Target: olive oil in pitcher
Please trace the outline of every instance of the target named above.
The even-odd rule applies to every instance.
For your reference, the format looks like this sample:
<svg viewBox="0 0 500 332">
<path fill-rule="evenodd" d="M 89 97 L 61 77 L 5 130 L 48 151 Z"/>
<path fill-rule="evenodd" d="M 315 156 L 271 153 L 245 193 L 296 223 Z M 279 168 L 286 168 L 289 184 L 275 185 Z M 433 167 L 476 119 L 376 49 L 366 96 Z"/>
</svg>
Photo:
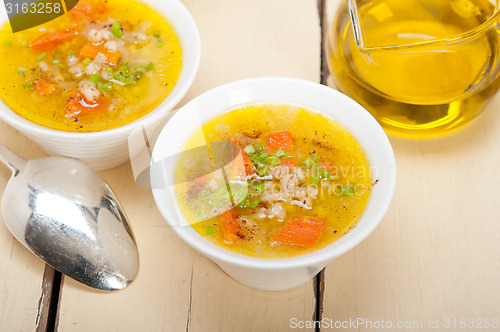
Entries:
<svg viewBox="0 0 500 332">
<path fill-rule="evenodd" d="M 388 132 L 407 137 L 428 137 L 435 136 L 457 129 L 475 117 L 481 110 L 486 102 L 499 89 L 498 70 L 498 32 L 496 25 L 496 5 L 488 0 L 368 0 L 359 3 L 357 8 L 364 42 L 363 48 L 357 47 L 347 8 L 340 9 L 334 23 L 330 28 L 328 49 L 330 69 L 339 88 L 368 109 Z"/>
</svg>

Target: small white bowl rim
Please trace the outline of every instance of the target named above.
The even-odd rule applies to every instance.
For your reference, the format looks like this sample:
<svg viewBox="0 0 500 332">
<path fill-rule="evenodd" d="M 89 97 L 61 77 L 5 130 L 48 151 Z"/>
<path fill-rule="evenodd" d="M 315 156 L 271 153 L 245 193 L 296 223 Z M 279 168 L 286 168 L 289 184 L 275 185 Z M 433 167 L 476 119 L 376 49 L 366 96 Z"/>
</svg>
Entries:
<svg viewBox="0 0 500 332">
<path fill-rule="evenodd" d="M 192 16 L 185 6 L 179 0 L 168 1 L 169 5 L 176 9 L 190 27 L 190 29 L 193 33 L 191 42 L 195 58 L 194 62 L 189 64 L 189 69 L 183 61 L 181 75 L 187 71 L 185 84 L 181 86 L 175 85 L 174 89 L 178 88 L 174 96 L 172 92 L 165 97 L 159 105 L 154 108 L 151 112 L 132 122 L 116 128 L 94 132 L 70 132 L 52 129 L 34 123 L 20 116 L 11 109 L 0 99 L 0 118 L 15 128 L 20 128 L 31 135 L 44 136 L 50 137 L 55 139 L 74 140 L 103 139 L 110 138 L 127 134 L 135 129 L 158 120 L 164 116 L 164 111 L 173 109 L 182 99 L 190 88 L 196 76 L 199 67 L 201 55 L 201 41 L 198 28 Z M 169 21 L 175 30 L 177 28 Z"/>
<path fill-rule="evenodd" d="M 371 114 L 354 100 L 338 91 L 321 84 L 301 79 L 285 77 L 256 77 L 230 82 L 216 87 L 201 94 L 179 109 L 161 131 L 158 142 L 165 131 L 173 124 L 180 113 L 190 109 L 192 104 L 197 104 L 200 99 L 210 95 L 220 95 L 229 91 L 244 88 L 251 88 L 264 82 L 278 84 L 285 82 L 300 85 L 307 85 L 328 93 L 336 94 L 338 98 L 344 98 L 357 107 L 357 112 L 365 118 L 376 131 L 378 137 L 383 143 L 383 152 L 391 169 L 389 178 L 385 179 L 389 186 L 382 204 L 378 206 L 377 212 L 371 218 L 372 222 L 357 232 L 356 237 L 352 238 L 350 242 L 346 243 L 339 247 L 333 247 L 340 239 L 329 244 L 322 248 L 303 255 L 283 258 L 260 258 L 232 252 L 217 245 L 206 239 L 191 227 L 177 227 L 168 220 L 176 220 L 176 214 L 171 212 L 160 201 L 161 192 L 156 189 L 152 190 L 155 203 L 169 226 L 174 229 L 178 236 L 194 249 L 218 263 L 223 263 L 241 267 L 259 270 L 288 270 L 324 264 L 347 252 L 356 246 L 369 236 L 379 224 L 390 206 L 395 191 L 396 181 L 396 162 L 393 150 L 388 137 L 379 124 Z M 266 103 L 260 100 L 249 101 L 246 105 Z M 153 150 L 153 160 L 156 152 L 160 147 L 158 143 Z M 220 109 L 220 113 L 212 115 L 215 116 L 224 113 L 228 109 Z M 325 115 L 330 116 L 325 110 L 316 110 Z M 289 104 L 285 99 L 281 104 Z M 229 109 L 234 109 L 235 105 Z"/>
</svg>

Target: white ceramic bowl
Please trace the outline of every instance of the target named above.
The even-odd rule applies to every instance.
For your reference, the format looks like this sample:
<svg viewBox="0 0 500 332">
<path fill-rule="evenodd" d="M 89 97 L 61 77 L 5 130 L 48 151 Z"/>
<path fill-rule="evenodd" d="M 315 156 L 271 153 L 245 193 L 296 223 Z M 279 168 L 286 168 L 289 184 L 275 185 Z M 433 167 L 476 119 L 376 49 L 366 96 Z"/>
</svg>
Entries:
<svg viewBox="0 0 500 332">
<path fill-rule="evenodd" d="M 154 126 L 159 124 L 183 97 L 190 87 L 196 75 L 200 61 L 201 47 L 198 29 L 191 15 L 181 2 L 177 0 L 139 0 L 154 8 L 163 15 L 174 28 L 176 33 L 180 40 L 183 52 L 183 63 L 179 79 L 174 88 L 158 107 L 143 117 L 129 124 L 118 128 L 100 132 L 90 133 L 73 133 L 49 129 L 35 124 L 19 116 L 5 105 L 0 98 L 0 118 L 7 123 L 37 143 L 50 154 L 58 154 L 83 160 L 99 170 L 112 168 L 122 164 L 130 159 L 128 144 L 129 137 L 133 131 L 145 129 L 150 132 Z"/>
<path fill-rule="evenodd" d="M 232 277 L 242 283 L 252 287 L 267 290 L 279 290 L 291 288 L 304 283 L 316 275 L 328 262 L 353 248 L 368 236 L 380 222 L 389 206 L 394 193 L 396 178 L 396 168 L 394 154 L 388 138 L 377 122 L 364 108 L 348 97 L 337 91 L 322 85 L 306 81 L 287 78 L 256 78 L 234 82 L 218 87 L 199 96 L 180 109 L 165 126 L 158 139 L 154 148 L 152 162 L 161 165 L 159 172 L 152 172 L 151 177 L 154 198 L 159 209 L 166 220 L 179 236 L 195 249 L 210 258 Z M 353 229 L 334 243 L 312 253 L 291 258 L 265 259 L 246 256 L 228 251 L 210 242 L 193 229 L 177 209 L 175 191 L 171 189 L 175 162 L 160 163 L 164 160 L 174 160 L 176 154 L 182 151 L 188 139 L 199 129 L 201 124 L 240 105 L 257 103 L 276 103 L 300 105 L 329 117 L 342 124 L 358 141 L 364 149 L 374 172 L 373 177 L 379 181 L 373 188 L 367 207 L 362 216 Z"/>
</svg>

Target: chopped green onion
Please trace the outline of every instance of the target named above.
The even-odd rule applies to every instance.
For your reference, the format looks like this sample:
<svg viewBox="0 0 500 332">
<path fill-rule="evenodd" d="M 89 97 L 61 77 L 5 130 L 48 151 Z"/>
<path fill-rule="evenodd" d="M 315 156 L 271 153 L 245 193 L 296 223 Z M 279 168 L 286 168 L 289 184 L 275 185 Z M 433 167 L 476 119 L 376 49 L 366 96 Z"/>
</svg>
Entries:
<svg viewBox="0 0 500 332">
<path fill-rule="evenodd" d="M 357 184 L 353 183 L 350 184 L 352 185 L 348 188 L 340 184 L 338 185 L 340 189 L 340 194 L 343 195 L 350 197 L 356 192 Z"/>
<path fill-rule="evenodd" d="M 197 217 L 199 219 L 197 220 L 202 220 L 207 219 L 207 214 L 203 212 L 202 212 L 200 213 L 199 213 Z"/>
<path fill-rule="evenodd" d="M 91 59 L 87 57 L 88 58 L 86 58 L 81 62 L 85 65 L 87 65 L 91 62 L 93 61 Z"/>
<path fill-rule="evenodd" d="M 147 69 L 143 66 L 138 66 L 140 67 L 136 67 L 135 70 L 137 72 L 142 72 L 146 70 Z"/>
<path fill-rule="evenodd" d="M 276 166 L 280 164 L 281 164 L 281 162 L 279 158 L 274 156 L 275 157 L 273 157 L 270 156 L 265 159 L 265 163 L 270 165 L 271 166 Z"/>
<path fill-rule="evenodd" d="M 329 179 L 332 181 L 333 181 L 339 178 L 337 175 L 330 175 Z"/>
<path fill-rule="evenodd" d="M 63 63 L 60 62 L 56 64 L 61 68 L 66 68 L 66 65 Z"/>
<path fill-rule="evenodd" d="M 37 58 L 37 60 L 41 61 L 42 60 L 46 57 L 47 53 L 44 52 L 40 54 Z"/>
<path fill-rule="evenodd" d="M 34 85 L 32 84 L 23 84 L 22 87 L 26 89 L 30 89 L 28 90 L 32 91 L 34 90 Z"/>
<path fill-rule="evenodd" d="M 25 72 L 21 71 L 18 71 L 17 74 L 20 75 L 25 75 Z"/>
<path fill-rule="evenodd" d="M 304 165 L 307 167 L 311 167 L 317 164 L 319 160 L 319 156 L 315 154 L 311 154 L 304 162 Z"/>
<path fill-rule="evenodd" d="M 277 158 L 285 156 L 286 152 L 283 150 L 278 150 L 277 152 L 276 150 L 275 157 L 279 157 Z"/>
<path fill-rule="evenodd" d="M 70 56 L 74 55 L 74 52 L 73 51 L 69 51 L 67 54 Z"/>
<path fill-rule="evenodd" d="M 250 155 L 249 153 L 249 158 L 253 161 L 257 163 L 265 163 L 265 158 L 263 158 L 260 154 L 256 153 L 251 153 Z"/>
<path fill-rule="evenodd" d="M 92 74 L 90 78 L 90 81 L 95 83 L 99 82 L 100 78 L 101 77 L 97 74 Z"/>
<path fill-rule="evenodd" d="M 157 43 L 157 47 L 159 48 L 162 48 L 164 46 L 164 42 L 159 40 Z"/>
<path fill-rule="evenodd" d="M 312 177 L 310 181 L 310 184 L 313 185 L 318 185 L 320 181 L 320 178 L 318 177 Z"/>
<path fill-rule="evenodd" d="M 159 31 L 154 31 L 153 33 L 153 37 L 158 38 L 162 37 L 161 36 L 161 32 Z"/>
<path fill-rule="evenodd" d="M 205 232 L 205 236 L 210 236 L 216 233 L 216 228 L 214 226 L 210 226 L 206 228 Z"/>
<path fill-rule="evenodd" d="M 249 207 L 253 208 L 257 207 L 260 202 L 259 200 L 254 200 L 249 206 Z"/>
<path fill-rule="evenodd" d="M 276 150 L 275 156 L 280 158 L 282 157 L 289 158 L 293 158 L 293 155 L 292 154 L 287 152 L 283 150 L 278 150 L 277 152 Z"/>
<path fill-rule="evenodd" d="M 248 145 L 244 148 L 244 152 L 247 154 L 250 154 L 255 153 L 256 150 L 255 149 L 252 145 Z"/>
<path fill-rule="evenodd" d="M 68 73 L 64 73 L 64 77 L 68 80 L 72 80 L 72 76 Z"/>
<path fill-rule="evenodd" d="M 108 73 L 112 73 L 113 71 L 114 70 L 110 67 L 107 67 L 106 70 Z"/>
<path fill-rule="evenodd" d="M 259 183 L 258 185 L 251 187 L 251 195 L 257 196 L 255 195 L 261 195 L 263 192 L 265 188 L 263 183 Z"/>
<path fill-rule="evenodd" d="M 259 176 L 263 176 L 269 173 L 269 168 L 266 166 L 262 166 L 264 167 L 259 167 L 257 168 L 257 172 Z"/>
<path fill-rule="evenodd" d="M 328 178 L 330 177 L 330 173 L 326 171 L 322 172 L 320 176 L 323 178 Z"/>
<path fill-rule="evenodd" d="M 108 90 L 112 89 L 112 84 L 110 83 L 105 83 L 100 85 L 100 89 L 104 90 Z"/>
<path fill-rule="evenodd" d="M 261 144 L 256 144 L 255 146 L 254 144 L 254 149 L 255 147 L 256 151 L 260 153 L 261 152 L 264 150 L 264 146 Z"/>
<path fill-rule="evenodd" d="M 154 63 L 151 62 L 147 64 L 149 65 L 146 66 L 146 70 L 150 71 L 151 70 L 154 68 Z"/>
<path fill-rule="evenodd" d="M 55 64 L 59 64 L 61 61 L 58 59 L 56 59 L 52 62 Z"/>
<path fill-rule="evenodd" d="M 7 42 L 3 43 L 7 46 L 11 45 L 13 41 L 12 39 L 9 39 L 5 41 Z"/>
<path fill-rule="evenodd" d="M 112 32 L 114 36 L 114 37 L 118 38 L 122 37 L 123 33 L 122 33 L 120 24 L 117 21 L 113 23 L 112 28 Z"/>
</svg>

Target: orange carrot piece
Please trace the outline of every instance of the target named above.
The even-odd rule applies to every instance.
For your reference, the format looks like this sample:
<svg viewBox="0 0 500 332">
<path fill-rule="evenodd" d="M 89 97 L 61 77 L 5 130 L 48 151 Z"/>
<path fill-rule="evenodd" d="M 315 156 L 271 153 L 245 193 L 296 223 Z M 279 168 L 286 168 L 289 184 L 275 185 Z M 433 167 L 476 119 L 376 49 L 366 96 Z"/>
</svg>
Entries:
<svg viewBox="0 0 500 332">
<path fill-rule="evenodd" d="M 111 65 L 117 65 L 121 57 L 121 52 L 117 51 L 112 51 L 106 48 L 102 45 L 96 45 L 90 42 L 84 45 L 80 51 L 81 58 L 87 58 L 94 59 L 100 53 L 107 57 L 108 61 Z"/>
<path fill-rule="evenodd" d="M 298 163 L 298 160 L 294 158 L 280 158 L 281 164 L 282 165 L 284 165 L 292 167 L 296 167 Z"/>
<path fill-rule="evenodd" d="M 45 33 L 39 36 L 33 40 L 29 46 L 38 50 L 51 50 L 69 40 L 78 34 L 77 30 L 71 29 L 64 29 L 66 30 L 61 30 L 53 32 Z"/>
<path fill-rule="evenodd" d="M 70 117 L 81 116 L 101 113 L 106 111 L 109 105 L 109 100 L 103 97 L 99 97 L 95 102 L 91 102 L 87 101 L 83 95 L 77 91 L 73 91 L 70 95 L 65 110 L 65 116 Z"/>
<path fill-rule="evenodd" d="M 267 144 L 270 149 L 275 151 L 279 150 L 283 150 L 287 152 L 292 152 L 294 148 L 294 139 L 292 135 L 289 131 L 284 131 L 280 132 L 272 133 L 266 135 Z"/>
<path fill-rule="evenodd" d="M 223 232 L 225 240 L 231 242 L 243 238 L 241 225 L 237 221 L 237 217 L 236 212 L 232 210 L 228 210 L 221 215 Z"/>
<path fill-rule="evenodd" d="M 314 217 L 300 217 L 296 216 L 291 218 L 285 226 L 271 236 L 271 240 L 277 242 L 284 244 L 291 245 L 310 247 L 317 243 L 322 232 L 326 225 L 327 220 Z"/>
<path fill-rule="evenodd" d="M 76 6 L 69 10 L 68 14 L 76 21 L 81 21 L 87 19 L 91 19 L 100 14 L 104 13 L 108 10 L 104 5 L 100 4 L 96 4 L 92 5 L 84 1 L 80 1 Z"/>
<path fill-rule="evenodd" d="M 239 148 L 242 155 L 243 160 L 245 169 L 246 176 L 249 176 L 255 174 L 255 166 L 243 150 L 243 149 L 240 144 L 235 138 L 231 138 L 229 141 L 229 142 L 234 144 Z"/>
<path fill-rule="evenodd" d="M 59 90 L 57 85 L 50 83 L 45 80 L 41 78 L 35 80 L 34 85 L 35 87 L 34 91 L 40 95 L 41 96 L 45 97 L 51 95 L 55 93 Z"/>
</svg>

